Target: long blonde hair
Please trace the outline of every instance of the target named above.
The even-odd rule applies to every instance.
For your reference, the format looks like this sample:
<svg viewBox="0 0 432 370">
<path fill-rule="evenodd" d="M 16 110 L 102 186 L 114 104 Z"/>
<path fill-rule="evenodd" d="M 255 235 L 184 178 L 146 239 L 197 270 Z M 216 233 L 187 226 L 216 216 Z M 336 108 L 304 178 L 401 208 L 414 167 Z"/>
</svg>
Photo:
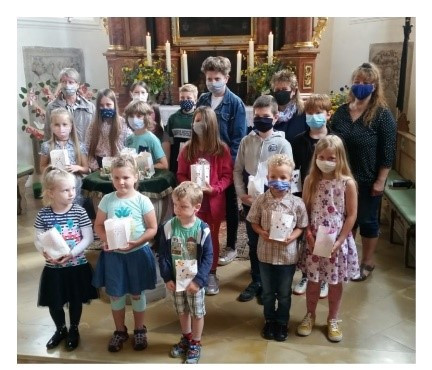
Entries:
<svg viewBox="0 0 432 370">
<path fill-rule="evenodd" d="M 82 158 L 81 153 L 80 146 L 72 114 L 66 109 L 62 107 L 53 110 L 50 117 L 51 123 L 53 122 L 53 118 L 57 116 L 66 116 L 71 126 L 71 131 L 69 137 L 69 139 L 73 142 L 76 161 L 76 164 L 82 165 Z M 49 141 L 50 152 L 55 149 L 56 139 L 55 135 L 53 130 L 51 128 L 51 137 Z"/>
<path fill-rule="evenodd" d="M 45 168 L 43 174 L 42 183 L 42 187 L 43 191 L 42 194 L 43 198 L 42 201 L 44 206 L 49 206 L 52 204 L 52 200 L 48 193 L 49 191 L 54 189 L 58 181 L 63 180 L 68 180 L 75 184 L 75 177 L 70 173 L 62 169 L 50 165 Z"/>
<path fill-rule="evenodd" d="M 305 185 L 303 191 L 303 199 L 309 212 L 316 194 L 319 181 L 323 178 L 322 173 L 316 164 L 316 160 L 319 154 L 324 150 L 328 148 L 335 150 L 336 160 L 336 165 L 334 173 L 335 175 L 335 179 L 354 179 L 348 162 L 343 142 L 337 135 L 327 135 L 319 140 L 316 145 L 311 161 L 308 177 L 308 181 Z"/>
<path fill-rule="evenodd" d="M 274 90 L 275 83 L 280 82 L 288 82 L 291 88 L 296 89 L 296 94 L 290 99 L 295 101 L 296 105 L 298 114 L 303 113 L 304 109 L 304 103 L 302 98 L 301 98 L 298 81 L 295 73 L 287 69 L 283 69 L 275 73 L 272 77 L 270 83 L 272 90 Z"/>
</svg>

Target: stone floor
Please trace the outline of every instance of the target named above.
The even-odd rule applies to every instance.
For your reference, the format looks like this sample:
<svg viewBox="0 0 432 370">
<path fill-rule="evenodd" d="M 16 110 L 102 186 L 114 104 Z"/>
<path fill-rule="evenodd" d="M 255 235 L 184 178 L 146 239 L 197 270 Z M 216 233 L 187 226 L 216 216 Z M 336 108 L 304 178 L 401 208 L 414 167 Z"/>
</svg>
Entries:
<svg viewBox="0 0 432 370">
<path fill-rule="evenodd" d="M 305 314 L 305 296 L 293 296 L 288 338 L 286 342 L 266 341 L 259 336 L 263 324 L 262 306 L 253 301 L 243 303 L 236 300 L 239 293 L 249 282 L 249 261 L 242 258 L 217 270 L 220 281 L 220 294 L 206 298 L 207 313 L 202 341 L 203 346 L 200 364 L 236 363 L 255 364 L 276 363 L 317 364 L 416 364 L 416 287 L 415 270 L 404 268 L 402 246 L 388 243 L 388 227 L 384 224 L 377 254 L 377 267 L 369 279 L 360 283 L 345 284 L 340 316 L 344 339 L 339 343 L 329 342 L 325 336 L 327 308 L 327 299 L 321 299 L 318 305 L 316 325 L 311 335 L 305 338 L 296 335 L 294 330 Z M 55 329 L 47 309 L 36 306 L 39 278 L 44 262 L 32 244 L 34 216 L 42 203 L 28 195 L 28 213 L 18 216 L 17 275 L 17 363 L 154 363 L 179 364 L 181 360 L 168 357 L 169 349 L 179 338 L 180 329 L 170 297 L 149 304 L 146 313 L 146 323 L 148 330 L 149 347 L 143 352 L 133 351 L 130 339 L 119 353 L 110 353 L 105 349 L 114 327 L 109 305 L 99 299 L 84 307 L 80 326 L 81 340 L 79 347 L 73 352 L 66 352 L 62 346 L 48 351 L 45 345 Z M 130 306 L 128 306 L 126 324 L 131 332 L 134 324 Z M 299 281 L 300 273 L 295 274 L 295 282 Z"/>
</svg>

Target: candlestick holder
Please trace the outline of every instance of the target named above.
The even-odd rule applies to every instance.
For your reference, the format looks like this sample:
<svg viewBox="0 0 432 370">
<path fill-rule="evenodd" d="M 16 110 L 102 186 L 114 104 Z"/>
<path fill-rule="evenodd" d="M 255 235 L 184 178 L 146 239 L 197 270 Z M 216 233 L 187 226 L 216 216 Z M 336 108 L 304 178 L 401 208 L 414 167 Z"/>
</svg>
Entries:
<svg viewBox="0 0 432 370">
<path fill-rule="evenodd" d="M 164 75 L 165 73 L 165 80 L 164 95 L 163 104 L 166 105 L 172 105 L 171 85 L 172 83 L 172 74 L 166 70 L 165 69 Z"/>
</svg>

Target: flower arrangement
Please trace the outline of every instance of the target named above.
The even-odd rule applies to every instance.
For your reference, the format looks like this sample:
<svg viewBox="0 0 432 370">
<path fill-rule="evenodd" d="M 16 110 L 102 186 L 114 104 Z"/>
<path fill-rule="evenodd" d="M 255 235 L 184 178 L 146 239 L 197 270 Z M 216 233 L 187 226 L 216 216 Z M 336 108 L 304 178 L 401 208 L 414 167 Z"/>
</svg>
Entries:
<svg viewBox="0 0 432 370">
<path fill-rule="evenodd" d="M 140 81 L 144 81 L 148 85 L 149 89 L 149 93 L 156 96 L 161 92 L 168 86 L 172 84 L 172 78 L 171 73 L 166 73 L 162 65 L 163 65 L 162 60 L 153 60 L 151 67 L 146 60 L 139 60 L 131 67 L 122 67 L 123 77 L 123 83 L 125 86 L 129 86 L 136 82 Z"/>
<path fill-rule="evenodd" d="M 346 84 L 344 87 L 340 87 L 339 92 L 334 94 L 334 90 L 330 91 L 330 99 L 332 107 L 332 113 L 334 113 L 339 107 L 347 102 L 349 88 Z"/>
</svg>

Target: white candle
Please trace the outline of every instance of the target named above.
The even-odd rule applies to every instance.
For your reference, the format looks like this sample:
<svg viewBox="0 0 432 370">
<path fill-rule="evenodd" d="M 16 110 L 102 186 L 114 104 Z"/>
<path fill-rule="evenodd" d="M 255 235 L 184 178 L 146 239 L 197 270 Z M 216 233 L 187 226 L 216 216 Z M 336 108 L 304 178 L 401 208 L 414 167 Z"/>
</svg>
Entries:
<svg viewBox="0 0 432 370">
<path fill-rule="evenodd" d="M 149 33 L 147 33 L 146 40 L 146 52 L 148 65 L 151 66 L 152 64 L 151 47 L 151 37 Z"/>
<path fill-rule="evenodd" d="M 273 64 L 273 35 L 271 31 L 268 36 L 268 64 Z"/>
<path fill-rule="evenodd" d="M 185 51 L 184 51 L 181 58 L 182 63 L 183 79 L 183 83 L 188 83 L 188 72 L 187 55 Z"/>
<path fill-rule="evenodd" d="M 171 55 L 170 44 L 168 40 L 167 41 L 165 45 L 166 55 L 166 68 L 167 72 L 171 72 Z"/>
<path fill-rule="evenodd" d="M 241 63 L 242 55 L 240 51 L 238 51 L 237 56 L 237 67 L 236 82 L 239 83 L 241 82 Z"/>
<path fill-rule="evenodd" d="M 251 38 L 249 42 L 249 69 L 253 69 L 254 67 L 254 42 L 252 38 Z"/>
</svg>

